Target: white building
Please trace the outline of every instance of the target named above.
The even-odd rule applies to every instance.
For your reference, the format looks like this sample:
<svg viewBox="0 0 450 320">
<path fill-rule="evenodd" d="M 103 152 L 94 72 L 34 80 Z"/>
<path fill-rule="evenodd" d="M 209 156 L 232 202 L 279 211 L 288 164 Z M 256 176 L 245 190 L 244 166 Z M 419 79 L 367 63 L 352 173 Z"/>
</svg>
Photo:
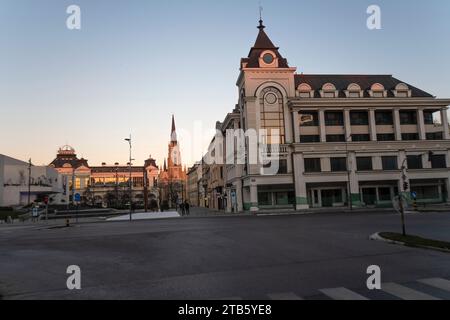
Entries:
<svg viewBox="0 0 450 320">
<path fill-rule="evenodd" d="M 0 154 L 0 207 L 6 207 L 27 205 L 29 200 L 32 204 L 35 200 L 42 201 L 45 196 L 48 196 L 51 202 L 55 200 L 62 192 L 62 182 L 61 177 L 55 169 L 44 166 L 29 166 L 29 163 Z"/>
<path fill-rule="evenodd" d="M 393 199 L 399 194 L 417 194 L 418 202 L 445 203 L 450 201 L 450 140 L 448 116 L 449 99 L 439 99 L 428 93 L 390 75 L 344 75 L 298 74 L 296 67 L 291 67 L 264 31 L 265 27 L 260 20 L 258 37 L 247 58 L 242 59 L 237 84 L 239 91 L 238 107 L 222 121 L 222 133 L 229 129 L 255 130 L 266 129 L 269 133 L 265 141 L 270 141 L 271 130 L 275 129 L 280 132 L 279 163 L 280 167 L 277 175 L 261 175 L 262 164 L 250 164 L 247 148 L 246 165 L 230 164 L 225 165 L 225 185 L 228 200 L 226 210 L 235 211 L 290 207 L 300 210 L 312 208 L 348 206 L 361 207 L 375 207 L 392 206 Z"/>
</svg>

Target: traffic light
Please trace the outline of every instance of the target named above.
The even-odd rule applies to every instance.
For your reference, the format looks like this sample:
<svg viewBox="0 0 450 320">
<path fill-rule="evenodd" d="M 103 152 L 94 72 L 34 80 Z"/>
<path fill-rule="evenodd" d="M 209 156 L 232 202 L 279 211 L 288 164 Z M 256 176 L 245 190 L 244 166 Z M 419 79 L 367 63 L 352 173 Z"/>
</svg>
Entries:
<svg viewBox="0 0 450 320">
<path fill-rule="evenodd" d="M 405 191 L 409 190 L 409 183 L 408 182 L 404 182 L 403 187 Z"/>
</svg>

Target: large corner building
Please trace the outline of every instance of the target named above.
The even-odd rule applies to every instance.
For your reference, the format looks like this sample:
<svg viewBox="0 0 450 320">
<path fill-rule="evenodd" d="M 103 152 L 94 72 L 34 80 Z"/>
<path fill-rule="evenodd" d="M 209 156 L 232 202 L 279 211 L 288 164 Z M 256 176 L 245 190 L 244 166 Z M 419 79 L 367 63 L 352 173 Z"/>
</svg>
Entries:
<svg viewBox="0 0 450 320">
<path fill-rule="evenodd" d="M 260 20 L 258 36 L 247 57 L 242 59 L 237 84 L 239 91 L 239 101 L 233 112 L 227 115 L 220 127 L 224 135 L 227 129 L 279 129 L 281 144 L 279 149 L 280 167 L 277 175 L 261 175 L 261 165 L 244 165 L 230 164 L 224 165 L 224 180 L 221 194 L 209 195 L 209 202 L 222 202 L 215 207 L 223 207 L 229 211 L 258 210 L 266 208 L 294 207 L 298 210 L 326 207 L 342 207 L 351 205 L 355 207 L 391 206 L 398 193 L 416 194 L 418 202 L 443 203 L 450 201 L 450 140 L 447 110 L 450 100 L 437 98 L 430 94 L 390 75 L 354 75 L 298 74 L 296 68 L 291 66 L 265 32 L 265 27 Z"/>
</svg>

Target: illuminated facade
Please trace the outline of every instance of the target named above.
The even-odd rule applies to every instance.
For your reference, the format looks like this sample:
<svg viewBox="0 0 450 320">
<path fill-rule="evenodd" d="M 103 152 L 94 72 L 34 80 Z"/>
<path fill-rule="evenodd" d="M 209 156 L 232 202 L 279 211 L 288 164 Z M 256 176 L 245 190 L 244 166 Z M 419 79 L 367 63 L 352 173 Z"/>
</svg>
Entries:
<svg viewBox="0 0 450 320">
<path fill-rule="evenodd" d="M 236 109 L 224 119 L 221 130 L 224 136 L 228 129 L 256 130 L 267 129 L 268 133 L 260 143 L 268 144 L 269 155 L 278 157 L 279 171 L 274 175 L 264 175 L 266 168 L 260 158 L 257 164 L 249 162 L 249 148 L 246 149 L 245 164 L 238 164 L 236 156 L 234 163 L 225 164 L 222 198 L 226 199 L 226 211 L 258 210 L 276 208 L 295 208 L 299 210 L 328 207 L 390 207 L 400 193 L 411 199 L 416 194 L 418 203 L 448 203 L 450 199 L 450 138 L 448 116 L 449 99 L 439 99 L 424 91 L 389 75 L 352 75 L 298 74 L 296 67 L 291 67 L 267 35 L 261 20 L 258 36 L 247 57 L 241 60 L 238 81 L 239 99 Z M 280 146 L 271 150 L 271 133 L 275 129 L 280 133 Z"/>
<path fill-rule="evenodd" d="M 80 194 L 84 204 L 100 207 L 125 207 L 129 202 L 129 194 L 130 166 L 117 163 L 113 165 L 108 165 L 104 163 L 100 166 L 89 166 L 88 162 L 85 158 L 78 159 L 75 150 L 69 146 L 65 146 L 59 149 L 57 156 L 49 166 L 54 168 L 61 174 L 63 182 L 63 196 L 59 204 L 72 204 L 73 195 Z M 157 186 L 158 180 L 158 168 L 155 160 L 151 158 L 145 161 L 144 166 L 131 166 L 131 174 L 133 203 L 138 207 L 142 207 L 154 200 L 158 203 L 159 195 Z"/>
</svg>

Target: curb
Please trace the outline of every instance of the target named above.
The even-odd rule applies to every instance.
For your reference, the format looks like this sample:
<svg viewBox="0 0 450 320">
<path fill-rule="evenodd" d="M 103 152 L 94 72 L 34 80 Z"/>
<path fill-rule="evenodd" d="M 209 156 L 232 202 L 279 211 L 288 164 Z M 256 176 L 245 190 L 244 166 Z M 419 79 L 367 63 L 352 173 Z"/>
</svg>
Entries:
<svg viewBox="0 0 450 320">
<path fill-rule="evenodd" d="M 417 248 L 431 250 L 437 251 L 445 253 L 450 253 L 450 250 L 441 248 L 427 246 L 419 245 L 409 245 L 406 243 L 398 241 L 387 239 L 382 237 L 379 232 L 370 236 L 369 239 L 373 241 L 379 241 L 391 244 L 399 245 L 411 248 Z"/>
</svg>

